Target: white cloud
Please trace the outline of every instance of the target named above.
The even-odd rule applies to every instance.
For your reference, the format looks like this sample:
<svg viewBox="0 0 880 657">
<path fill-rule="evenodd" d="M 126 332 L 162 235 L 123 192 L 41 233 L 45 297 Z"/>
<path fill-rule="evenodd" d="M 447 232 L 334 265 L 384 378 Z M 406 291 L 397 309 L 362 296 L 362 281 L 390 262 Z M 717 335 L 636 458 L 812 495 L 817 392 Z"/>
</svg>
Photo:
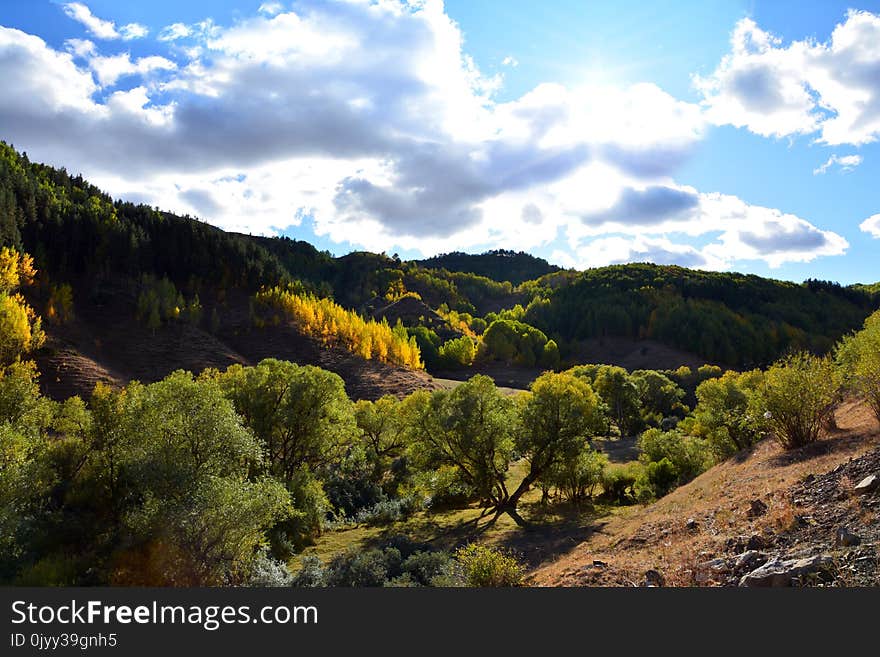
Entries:
<svg viewBox="0 0 880 657">
<path fill-rule="evenodd" d="M 267 235 L 308 220 L 317 234 L 374 250 L 411 249 L 424 253 L 493 247 L 529 249 L 567 239 L 570 262 L 591 263 L 643 258 L 720 269 L 740 259 L 759 259 L 774 265 L 843 252 L 846 241 L 798 217 L 678 184 L 672 176 L 703 137 L 707 122 L 699 104 L 680 101 L 651 83 L 617 86 L 543 84 L 507 103 L 495 99 L 502 78 L 484 75 L 464 51 L 462 33 L 438 3 L 299 1 L 294 11 L 257 15 L 224 28 L 208 20 L 189 25 L 174 22 L 159 33 L 162 40 L 187 39 L 186 48 L 171 49 L 176 62 L 160 56 L 101 55 L 95 48 L 69 42 L 67 54 L 56 52 L 39 38 L 0 28 L 0 75 L 10 92 L 0 98 L 0 119 L 8 138 L 41 159 L 81 171 L 112 193 L 200 217 L 228 229 Z M 126 75 L 142 75 L 135 88 L 120 90 L 114 87 Z M 79 67 L 71 52 L 88 61 Z"/>
<path fill-rule="evenodd" d="M 67 50 L 76 56 L 85 59 L 96 54 L 96 48 L 94 43 L 89 40 L 77 39 L 73 38 L 65 41 L 65 46 Z"/>
<path fill-rule="evenodd" d="M 135 23 L 124 25 L 117 30 L 115 22 L 101 19 L 93 15 L 89 7 L 82 3 L 72 2 L 63 5 L 63 10 L 68 17 L 80 23 L 94 36 L 100 39 L 111 40 L 117 39 L 130 40 L 146 37 L 148 30 L 145 26 Z"/>
<path fill-rule="evenodd" d="M 189 37 L 192 33 L 191 27 L 179 22 L 167 26 L 162 29 L 157 38 L 161 41 L 172 41 L 183 38 Z"/>
<path fill-rule="evenodd" d="M 89 59 L 89 65 L 95 73 L 100 84 L 105 87 L 114 85 L 121 77 L 134 74 L 146 75 L 152 71 L 161 70 L 168 71 L 176 69 L 175 63 L 161 56 L 149 56 L 132 61 L 129 53 L 123 53 L 112 56 L 94 56 Z"/>
<path fill-rule="evenodd" d="M 842 173 L 847 173 L 852 171 L 863 162 L 863 158 L 859 155 L 853 155 L 839 156 L 833 153 L 826 162 L 813 170 L 813 175 L 819 175 L 824 174 L 832 167 L 837 165 Z"/>
<path fill-rule="evenodd" d="M 880 214 L 875 214 L 863 221 L 859 226 L 860 230 L 871 235 L 872 237 L 880 239 Z"/>
<path fill-rule="evenodd" d="M 502 61 L 503 66 L 517 67 L 519 63 L 515 57 L 508 55 Z"/>
<path fill-rule="evenodd" d="M 780 38 L 763 30 L 751 19 L 740 20 L 732 34 L 731 49 L 713 73 L 705 77 L 695 76 L 694 84 L 704 94 L 707 119 L 715 123 L 745 127 L 759 135 L 776 137 L 818 133 L 818 140 L 829 145 L 853 144 L 858 145 L 875 141 L 880 135 L 880 78 L 877 73 L 880 68 L 880 16 L 868 12 L 851 10 L 843 23 L 836 26 L 827 42 L 796 41 L 784 46 Z"/>
<path fill-rule="evenodd" d="M 149 31 L 146 26 L 136 23 L 132 23 L 123 26 L 119 29 L 120 37 L 126 41 L 145 37 L 148 35 Z"/>
<path fill-rule="evenodd" d="M 269 16 L 273 16 L 278 14 L 283 11 L 283 5 L 279 2 L 264 2 L 259 6 L 258 11 Z"/>
</svg>

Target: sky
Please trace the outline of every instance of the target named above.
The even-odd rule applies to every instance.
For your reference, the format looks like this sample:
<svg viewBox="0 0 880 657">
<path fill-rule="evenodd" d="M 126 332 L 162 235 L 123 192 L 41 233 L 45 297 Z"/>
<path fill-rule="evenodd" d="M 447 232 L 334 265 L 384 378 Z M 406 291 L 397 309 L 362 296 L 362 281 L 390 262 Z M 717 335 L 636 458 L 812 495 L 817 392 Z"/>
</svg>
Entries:
<svg viewBox="0 0 880 657">
<path fill-rule="evenodd" d="M 526 250 L 567 268 L 645 261 L 798 280 L 816 278 L 847 283 L 880 281 L 880 14 L 880 2 L 709 0 L 578 2 L 383 0 L 153 0 L 149 3 L 117 0 L 0 0 L 0 138 L 38 160 L 81 174 L 113 196 L 192 216 L 231 231 L 300 238 L 336 254 L 363 249 L 414 258 L 452 251 Z"/>
</svg>

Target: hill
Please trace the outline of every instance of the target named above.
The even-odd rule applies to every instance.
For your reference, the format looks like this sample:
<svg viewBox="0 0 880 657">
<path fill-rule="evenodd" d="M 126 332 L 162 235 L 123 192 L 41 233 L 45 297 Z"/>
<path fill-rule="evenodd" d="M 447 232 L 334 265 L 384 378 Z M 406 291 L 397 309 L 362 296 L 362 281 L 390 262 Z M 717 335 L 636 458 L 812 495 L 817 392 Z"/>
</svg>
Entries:
<svg viewBox="0 0 880 657">
<path fill-rule="evenodd" d="M 137 309 L 141 294 L 169 282 L 169 313 L 177 307 L 197 333 L 165 338 L 192 343 L 193 355 L 174 352 L 178 347 L 159 348 L 155 356 L 169 361 L 156 366 L 165 372 L 187 364 L 236 362 L 250 359 L 230 340 L 209 329 L 216 311 L 220 326 L 228 323 L 225 312 L 247 314 L 247 300 L 239 308 L 229 308 L 227 298 L 247 299 L 262 288 L 294 283 L 319 298 L 328 298 L 365 316 L 387 317 L 391 325 L 400 318 L 409 329 L 431 329 L 441 342 L 466 333 L 480 346 L 480 336 L 492 321 L 509 318 L 537 328 L 557 344 L 563 366 L 586 362 L 604 362 L 628 367 L 669 369 L 708 362 L 741 369 L 766 364 L 795 348 L 826 352 L 839 337 L 856 328 L 880 301 L 875 286 L 842 286 L 817 280 L 798 284 L 732 273 L 717 273 L 646 264 L 619 265 L 580 272 L 564 271 L 528 254 L 498 250 L 476 255 L 454 253 L 418 261 L 403 261 L 395 256 L 358 251 L 337 258 L 303 241 L 280 237 L 259 237 L 225 232 L 196 219 L 113 199 L 78 175 L 33 162 L 4 143 L 0 143 L 0 243 L 32 253 L 40 276 L 29 296 L 38 312 L 43 313 L 60 287 L 71 286 L 75 317 L 100 317 L 108 295 L 120 328 L 114 337 L 89 337 L 106 345 L 131 340 L 131 345 L 118 351 L 136 358 L 146 338 L 139 330 L 152 318 Z M 82 381 L 119 374 L 143 376 L 138 368 L 131 369 L 80 340 L 68 364 L 59 363 L 54 369 L 82 368 Z M 512 365 L 485 353 L 472 369 L 466 365 L 449 378 L 462 378 L 479 371 L 498 372 Z M 57 353 L 67 353 L 69 338 L 49 322 Z M 163 319 L 146 333 L 150 340 L 166 334 L 169 324 Z M 507 383 L 533 376 L 530 371 L 503 374 Z M 82 331 L 103 335 L 101 320 Z M 313 363 L 315 356 L 308 349 L 297 359 Z M 403 299 L 419 313 L 393 305 Z"/>
<path fill-rule="evenodd" d="M 858 328 L 865 317 L 878 307 L 880 297 L 861 286 L 843 287 L 835 283 L 811 280 L 800 284 L 735 273 L 698 271 L 680 267 L 648 264 L 628 264 L 588 270 L 582 273 L 564 272 L 549 275 L 526 285 L 533 298 L 525 312 L 525 321 L 562 342 L 614 336 L 636 340 L 653 339 L 670 346 L 692 352 L 712 362 L 743 368 L 765 365 L 791 350 L 805 349 L 824 354 L 842 335 Z"/>
<path fill-rule="evenodd" d="M 500 249 L 488 251 L 481 254 L 471 254 L 456 252 L 439 255 L 431 258 L 414 261 L 420 266 L 432 269 L 444 269 L 449 271 L 471 273 L 500 282 L 508 281 L 515 285 L 561 270 L 558 266 L 552 265 L 545 260 L 526 253 Z"/>
<path fill-rule="evenodd" d="M 658 574 L 666 585 L 790 585 L 798 582 L 792 577 L 810 577 L 800 583 L 822 583 L 837 585 L 878 585 L 876 546 L 880 540 L 880 497 L 856 494 L 852 488 L 866 476 L 880 473 L 880 429 L 872 412 L 861 402 L 851 399 L 836 412 L 837 428 L 812 445 L 787 453 L 771 440 L 759 443 L 751 453 L 742 453 L 718 465 L 653 504 L 634 507 L 602 520 L 578 545 L 560 557 L 541 565 L 531 574 L 531 583 L 540 586 L 641 586 L 650 570 Z M 794 563 L 804 559 L 799 573 Z"/>
</svg>

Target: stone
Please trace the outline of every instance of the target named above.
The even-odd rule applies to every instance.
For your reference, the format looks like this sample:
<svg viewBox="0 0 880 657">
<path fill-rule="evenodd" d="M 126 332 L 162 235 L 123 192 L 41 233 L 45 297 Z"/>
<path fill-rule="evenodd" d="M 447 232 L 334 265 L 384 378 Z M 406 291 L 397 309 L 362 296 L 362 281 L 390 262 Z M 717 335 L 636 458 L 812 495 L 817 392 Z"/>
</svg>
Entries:
<svg viewBox="0 0 880 657">
<path fill-rule="evenodd" d="M 692 531 L 696 530 L 698 528 L 698 524 L 696 520 L 693 518 L 689 518 L 686 522 L 685 526 L 687 530 Z"/>
<path fill-rule="evenodd" d="M 649 587 L 663 587 L 665 584 L 665 580 L 661 573 L 654 569 L 650 569 L 645 574 L 645 580 L 642 586 Z"/>
<path fill-rule="evenodd" d="M 861 542 L 861 538 L 855 534 L 851 532 L 845 527 L 839 527 L 836 532 L 835 536 L 834 545 L 836 547 L 850 547 L 859 545 Z"/>
<path fill-rule="evenodd" d="M 827 555 L 815 555 L 815 556 L 798 559 L 787 559 L 775 558 L 749 573 L 743 576 L 740 580 L 739 585 L 745 587 L 790 587 L 798 580 L 807 575 L 821 572 L 828 569 L 833 563 L 833 558 Z"/>
<path fill-rule="evenodd" d="M 607 565 L 607 563 L 603 561 L 599 560 L 593 560 L 593 567 L 598 568 L 605 568 Z"/>
<path fill-rule="evenodd" d="M 880 479 L 875 475 L 869 475 L 863 479 L 854 487 L 853 491 L 857 494 L 861 495 L 870 493 L 880 487 Z"/>
<path fill-rule="evenodd" d="M 747 513 L 748 517 L 755 518 L 763 515 L 767 512 L 768 508 L 766 504 L 759 499 L 755 499 L 750 502 L 750 507 Z"/>
<path fill-rule="evenodd" d="M 735 563 L 735 570 L 738 572 L 750 572 L 763 565 L 767 562 L 768 559 L 766 555 L 756 550 L 749 550 L 738 556 Z"/>
</svg>

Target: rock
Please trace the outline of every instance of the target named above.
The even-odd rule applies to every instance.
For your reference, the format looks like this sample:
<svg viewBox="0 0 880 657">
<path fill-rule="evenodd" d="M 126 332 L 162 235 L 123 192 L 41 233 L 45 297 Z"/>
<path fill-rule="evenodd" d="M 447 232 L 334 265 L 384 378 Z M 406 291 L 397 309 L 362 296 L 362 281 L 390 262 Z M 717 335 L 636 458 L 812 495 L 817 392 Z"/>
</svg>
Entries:
<svg viewBox="0 0 880 657">
<path fill-rule="evenodd" d="M 767 548 L 767 540 L 762 536 L 758 534 L 752 534 L 748 539 L 746 545 L 746 550 L 751 551 L 759 550 Z"/>
<path fill-rule="evenodd" d="M 763 515 L 767 512 L 768 508 L 766 504 L 759 499 L 755 499 L 750 502 L 750 507 L 746 515 L 751 518 L 755 518 Z"/>
<path fill-rule="evenodd" d="M 686 522 L 685 526 L 687 530 L 692 531 L 696 530 L 698 528 L 698 524 L 696 520 L 693 518 L 689 518 Z"/>
<path fill-rule="evenodd" d="M 877 489 L 880 484 L 880 479 L 875 475 L 869 475 L 861 480 L 853 489 L 854 493 L 861 495 L 870 493 Z"/>
<path fill-rule="evenodd" d="M 642 586 L 649 587 L 663 587 L 665 584 L 665 580 L 661 573 L 654 569 L 650 569 L 645 574 L 645 580 Z"/>
<path fill-rule="evenodd" d="M 750 550 L 738 556 L 735 565 L 735 570 L 738 572 L 750 572 L 765 564 L 768 560 L 766 555 L 756 550 Z"/>
<path fill-rule="evenodd" d="M 798 580 L 807 575 L 821 572 L 828 569 L 833 563 L 832 557 L 825 555 L 815 555 L 815 556 L 798 559 L 785 560 L 778 558 L 774 558 L 741 578 L 739 584 L 745 587 L 790 587 Z"/>
<path fill-rule="evenodd" d="M 835 536 L 834 545 L 836 547 L 849 547 L 859 545 L 861 542 L 861 538 L 851 532 L 845 527 L 839 527 L 836 532 Z"/>
<path fill-rule="evenodd" d="M 599 560 L 594 560 L 592 565 L 596 568 L 605 568 L 607 565 L 607 563 L 603 561 Z"/>
</svg>

